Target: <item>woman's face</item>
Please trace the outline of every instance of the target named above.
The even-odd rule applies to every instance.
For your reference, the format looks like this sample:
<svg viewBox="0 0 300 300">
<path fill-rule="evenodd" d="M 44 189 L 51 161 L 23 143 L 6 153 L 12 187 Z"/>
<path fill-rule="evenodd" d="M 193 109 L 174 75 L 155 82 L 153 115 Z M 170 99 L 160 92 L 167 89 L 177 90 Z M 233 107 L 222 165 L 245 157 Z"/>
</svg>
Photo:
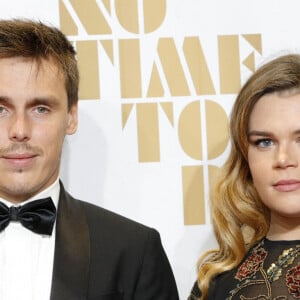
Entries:
<svg viewBox="0 0 300 300">
<path fill-rule="evenodd" d="M 271 210 L 271 217 L 289 218 L 300 218 L 300 93 L 286 91 L 281 93 L 274 93 L 265 95 L 256 103 L 250 116 L 248 138 L 249 142 L 248 153 L 248 161 L 253 180 L 254 185 L 262 201 Z"/>
</svg>

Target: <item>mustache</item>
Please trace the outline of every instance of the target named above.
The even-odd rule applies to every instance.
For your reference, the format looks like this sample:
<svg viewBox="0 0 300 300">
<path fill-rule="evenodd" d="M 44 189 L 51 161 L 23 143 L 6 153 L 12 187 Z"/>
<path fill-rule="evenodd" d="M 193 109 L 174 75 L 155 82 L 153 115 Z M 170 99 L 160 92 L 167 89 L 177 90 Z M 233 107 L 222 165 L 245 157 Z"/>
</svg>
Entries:
<svg viewBox="0 0 300 300">
<path fill-rule="evenodd" d="M 15 154 L 30 153 L 34 154 L 39 155 L 43 154 L 43 150 L 39 147 L 35 146 L 32 146 L 27 143 L 14 143 L 4 148 L 5 147 L 0 148 L 0 156 L 4 156 L 10 154 Z"/>
</svg>

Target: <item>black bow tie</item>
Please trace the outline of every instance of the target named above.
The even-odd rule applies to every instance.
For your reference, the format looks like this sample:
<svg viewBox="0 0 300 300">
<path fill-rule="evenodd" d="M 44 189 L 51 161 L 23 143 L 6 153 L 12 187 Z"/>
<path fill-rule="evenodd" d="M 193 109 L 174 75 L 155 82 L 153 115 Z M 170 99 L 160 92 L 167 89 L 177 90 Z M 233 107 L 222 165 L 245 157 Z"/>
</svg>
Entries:
<svg viewBox="0 0 300 300">
<path fill-rule="evenodd" d="M 4 203 L 0 202 L 0 232 L 7 227 L 10 221 L 19 221 L 23 226 L 32 231 L 39 234 L 51 235 L 53 228 L 56 216 L 56 208 L 51 198 L 47 198 L 33 201 L 21 206 L 15 206 L 7 207 Z"/>
</svg>

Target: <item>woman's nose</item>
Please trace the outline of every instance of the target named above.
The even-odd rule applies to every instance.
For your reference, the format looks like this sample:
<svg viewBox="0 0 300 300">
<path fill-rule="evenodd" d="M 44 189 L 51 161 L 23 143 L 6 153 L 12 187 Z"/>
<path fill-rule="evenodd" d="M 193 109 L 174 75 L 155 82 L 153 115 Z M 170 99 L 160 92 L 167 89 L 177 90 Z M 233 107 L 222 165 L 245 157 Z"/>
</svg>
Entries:
<svg viewBox="0 0 300 300">
<path fill-rule="evenodd" d="M 299 154 L 298 156 L 297 153 L 297 149 L 295 149 L 295 146 L 291 144 L 284 144 L 286 145 L 279 146 L 278 150 L 276 154 L 275 161 L 275 167 L 280 168 L 285 168 L 298 166 L 298 157 L 300 154 L 300 148 L 298 148 Z"/>
</svg>

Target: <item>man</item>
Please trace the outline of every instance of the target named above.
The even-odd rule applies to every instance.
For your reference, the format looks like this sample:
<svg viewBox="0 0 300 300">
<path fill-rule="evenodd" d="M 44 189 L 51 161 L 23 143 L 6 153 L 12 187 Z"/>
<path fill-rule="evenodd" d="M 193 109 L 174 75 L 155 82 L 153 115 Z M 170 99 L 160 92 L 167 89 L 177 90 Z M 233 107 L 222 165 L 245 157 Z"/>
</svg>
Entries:
<svg viewBox="0 0 300 300">
<path fill-rule="evenodd" d="M 161 244 L 159 234 L 154 230 L 101 208 L 75 199 L 66 192 L 58 177 L 62 147 L 65 135 L 75 133 L 77 126 L 78 72 L 74 49 L 63 34 L 58 30 L 41 23 L 25 20 L 0 21 L 0 202 L 0 299 L 75 300 L 79 299 L 116 300 L 149 300 L 178 299 L 176 284 L 167 258 Z"/>
</svg>

